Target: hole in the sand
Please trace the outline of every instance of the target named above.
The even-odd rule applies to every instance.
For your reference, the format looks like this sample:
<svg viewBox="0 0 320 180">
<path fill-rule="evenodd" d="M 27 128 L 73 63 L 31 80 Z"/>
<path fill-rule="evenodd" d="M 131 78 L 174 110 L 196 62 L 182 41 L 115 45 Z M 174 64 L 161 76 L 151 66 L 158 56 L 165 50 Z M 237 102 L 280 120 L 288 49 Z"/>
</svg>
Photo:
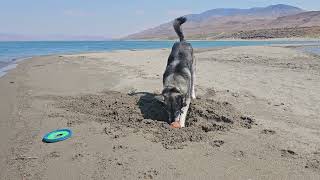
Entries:
<svg viewBox="0 0 320 180">
<path fill-rule="evenodd" d="M 140 96 L 137 105 L 138 103 L 139 109 L 140 109 L 144 119 L 149 119 L 159 121 L 167 122 L 168 120 L 168 114 L 165 108 L 166 108 L 162 101 L 160 100 L 161 96 L 159 94 L 144 92 L 137 92 L 129 94 L 131 96 Z"/>
</svg>

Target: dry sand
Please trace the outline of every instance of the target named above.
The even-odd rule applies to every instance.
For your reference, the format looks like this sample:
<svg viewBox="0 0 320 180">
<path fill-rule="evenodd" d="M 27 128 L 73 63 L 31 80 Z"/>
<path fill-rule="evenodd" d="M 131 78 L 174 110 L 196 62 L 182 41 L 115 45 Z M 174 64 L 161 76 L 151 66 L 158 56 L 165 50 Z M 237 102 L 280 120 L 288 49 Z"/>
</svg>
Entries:
<svg viewBox="0 0 320 180">
<path fill-rule="evenodd" d="M 164 122 L 166 114 L 159 96 L 162 86 L 162 76 L 169 50 L 114 51 L 114 52 L 38 57 L 19 63 L 18 67 L 0 79 L 0 171 L 1 179 L 192 179 L 320 179 L 320 57 L 284 47 L 235 47 L 227 48 L 197 50 L 195 55 L 197 59 L 197 83 L 196 90 L 199 98 L 193 102 L 188 116 L 187 129 L 172 129 Z M 67 127 L 75 132 L 72 138 L 62 142 L 51 144 L 41 143 L 42 135 L 52 130 Z"/>
</svg>

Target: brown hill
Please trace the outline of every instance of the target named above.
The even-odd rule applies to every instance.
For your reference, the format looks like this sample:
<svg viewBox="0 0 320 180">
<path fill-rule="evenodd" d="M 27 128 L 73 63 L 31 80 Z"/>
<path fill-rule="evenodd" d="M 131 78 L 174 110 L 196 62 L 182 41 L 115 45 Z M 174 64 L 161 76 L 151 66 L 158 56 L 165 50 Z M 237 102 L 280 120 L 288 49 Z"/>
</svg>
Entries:
<svg viewBox="0 0 320 180">
<path fill-rule="evenodd" d="M 282 28 L 263 29 L 259 30 L 241 31 L 234 33 L 227 33 L 215 36 L 208 36 L 205 38 L 210 39 L 262 39 L 283 38 L 320 38 L 320 26 L 314 26 L 310 27 L 302 27 Z"/>
<path fill-rule="evenodd" d="M 275 7 L 271 8 L 256 8 L 259 10 L 254 10 L 255 13 L 233 13 L 223 16 L 214 15 L 200 18 L 194 15 L 189 15 L 189 21 L 183 27 L 187 38 L 200 39 L 215 39 L 221 37 L 230 36 L 230 34 L 241 31 L 247 32 L 247 34 L 254 30 L 262 30 L 269 31 L 266 29 L 273 29 L 271 33 L 281 32 L 287 35 L 293 34 L 294 29 L 289 29 L 295 27 L 305 27 L 299 29 L 299 34 L 309 34 L 300 32 L 306 29 L 306 27 L 320 26 L 320 11 L 312 11 L 306 12 L 302 10 L 292 8 L 292 6 L 279 8 L 278 6 L 277 11 L 274 10 Z M 172 27 L 172 23 L 171 22 L 129 36 L 125 39 L 175 39 L 176 37 Z M 270 37 L 278 36 L 273 34 Z M 274 9 L 269 11 L 265 9 Z M 262 10 L 265 13 L 261 13 Z M 259 31 L 261 34 L 263 31 Z M 288 33 L 284 33 L 286 30 Z"/>
<path fill-rule="evenodd" d="M 270 26 L 275 28 L 278 27 L 278 28 L 281 27 L 281 28 L 286 27 L 303 27 L 320 26 L 320 11 L 308 11 L 310 12 L 305 12 L 294 15 L 280 17 L 274 20 L 270 23 Z"/>
</svg>

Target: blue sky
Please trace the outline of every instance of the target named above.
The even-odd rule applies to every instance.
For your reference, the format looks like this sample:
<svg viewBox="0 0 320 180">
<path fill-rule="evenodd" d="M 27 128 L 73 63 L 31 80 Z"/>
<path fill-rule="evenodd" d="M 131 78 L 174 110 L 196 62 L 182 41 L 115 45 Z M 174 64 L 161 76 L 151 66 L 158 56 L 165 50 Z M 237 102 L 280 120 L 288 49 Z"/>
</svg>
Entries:
<svg viewBox="0 0 320 180">
<path fill-rule="evenodd" d="M 169 21 L 178 16 L 191 13 L 200 13 L 206 10 L 217 8 L 243 8 L 267 6 L 273 4 L 287 4 L 300 7 L 307 10 L 320 10 L 320 0 L 217 0 L 124 0 L 119 0 L 115 1 L 111 0 L 0 0 L 0 33 L 24 34 L 29 35 L 52 35 L 56 34 L 71 35 L 86 35 L 112 37 L 118 37 L 135 32 Z"/>
</svg>

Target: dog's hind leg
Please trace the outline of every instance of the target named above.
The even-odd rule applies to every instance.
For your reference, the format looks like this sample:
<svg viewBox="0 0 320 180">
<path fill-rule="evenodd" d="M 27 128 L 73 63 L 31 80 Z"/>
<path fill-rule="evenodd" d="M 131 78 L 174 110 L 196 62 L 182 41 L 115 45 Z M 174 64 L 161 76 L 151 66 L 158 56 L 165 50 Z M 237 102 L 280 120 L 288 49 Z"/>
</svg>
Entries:
<svg viewBox="0 0 320 180">
<path fill-rule="evenodd" d="M 181 109 L 182 111 L 180 118 L 180 127 L 183 127 L 181 128 L 185 127 L 185 123 L 187 115 L 188 110 L 191 102 L 191 99 L 189 98 L 187 98 L 186 102 L 186 106 L 185 106 Z"/>
</svg>

